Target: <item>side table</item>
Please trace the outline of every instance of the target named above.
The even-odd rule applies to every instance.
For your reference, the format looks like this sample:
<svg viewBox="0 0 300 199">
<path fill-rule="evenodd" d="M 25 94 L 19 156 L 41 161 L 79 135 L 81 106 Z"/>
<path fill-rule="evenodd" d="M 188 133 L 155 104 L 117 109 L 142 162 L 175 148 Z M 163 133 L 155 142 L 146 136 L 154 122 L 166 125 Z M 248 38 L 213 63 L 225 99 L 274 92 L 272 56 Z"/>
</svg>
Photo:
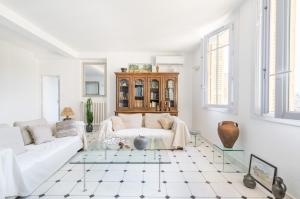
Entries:
<svg viewBox="0 0 300 199">
<path fill-rule="evenodd" d="M 229 173 L 236 172 L 242 172 L 240 171 L 244 169 L 243 168 L 240 170 L 236 170 L 231 166 L 229 166 L 231 170 L 226 170 L 225 167 L 227 165 L 233 164 L 233 161 L 228 160 L 231 159 L 236 161 L 237 160 L 242 160 L 243 158 L 244 153 L 244 149 L 234 147 L 232 148 L 226 148 L 223 146 L 215 144 L 213 144 L 213 162 L 216 163 L 221 163 L 222 165 L 222 171 L 225 172 Z M 237 156 L 236 157 L 228 155 L 230 153 L 235 155 Z M 221 160 L 221 162 L 216 161 L 219 157 Z M 241 155 L 240 159 L 237 159 L 238 156 L 237 155 Z M 218 157 L 217 152 L 220 152 Z M 227 158 L 225 157 L 227 154 Z M 238 165 L 233 165 L 236 166 Z"/>
<path fill-rule="evenodd" d="M 200 136 L 201 136 L 201 134 L 200 130 L 196 130 L 192 129 L 191 131 L 190 129 L 190 133 L 193 137 L 194 135 L 194 147 L 195 147 L 199 146 L 197 144 L 197 137 Z"/>
</svg>

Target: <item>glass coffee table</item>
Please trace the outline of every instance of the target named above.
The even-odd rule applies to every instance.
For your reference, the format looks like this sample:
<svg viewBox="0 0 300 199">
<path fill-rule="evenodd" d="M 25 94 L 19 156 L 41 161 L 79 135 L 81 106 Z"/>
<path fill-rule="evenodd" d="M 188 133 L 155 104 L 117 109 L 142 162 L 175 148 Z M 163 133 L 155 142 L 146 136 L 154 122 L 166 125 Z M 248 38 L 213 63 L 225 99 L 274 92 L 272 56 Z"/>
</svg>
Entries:
<svg viewBox="0 0 300 199">
<path fill-rule="evenodd" d="M 159 178 L 158 187 L 158 192 L 162 191 L 161 190 L 161 168 L 163 164 L 171 164 L 170 157 L 169 159 L 168 151 L 164 149 L 156 148 L 157 146 L 161 147 L 162 143 L 161 138 L 148 138 L 148 144 L 146 149 L 142 150 L 137 150 L 130 144 L 126 143 L 133 143 L 133 138 L 108 138 L 101 142 L 96 141 L 90 144 L 86 150 L 82 151 L 77 154 L 70 160 L 70 164 L 83 164 L 83 192 L 87 191 L 86 186 L 86 165 L 89 164 L 156 164 L 158 167 L 158 172 L 157 174 Z"/>
</svg>

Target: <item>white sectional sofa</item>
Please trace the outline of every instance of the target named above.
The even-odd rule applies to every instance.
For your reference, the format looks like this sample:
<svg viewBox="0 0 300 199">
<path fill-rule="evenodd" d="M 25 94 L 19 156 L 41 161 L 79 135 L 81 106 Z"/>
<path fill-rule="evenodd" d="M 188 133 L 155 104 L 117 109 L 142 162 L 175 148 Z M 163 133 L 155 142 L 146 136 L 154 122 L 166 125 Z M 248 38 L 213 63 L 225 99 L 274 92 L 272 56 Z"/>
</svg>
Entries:
<svg viewBox="0 0 300 199">
<path fill-rule="evenodd" d="M 166 129 L 160 128 L 156 126 L 151 128 L 147 127 L 146 117 L 143 117 L 141 124 L 136 125 L 136 127 L 125 128 L 125 129 L 114 130 L 113 123 L 113 118 L 117 117 L 114 116 L 109 118 L 103 122 L 99 135 L 99 141 L 103 141 L 105 138 L 112 137 L 129 138 L 133 138 L 139 136 L 139 135 L 147 137 L 154 137 L 161 138 L 161 142 L 158 147 L 159 148 L 170 149 L 174 149 L 183 148 L 187 145 L 190 139 L 190 134 L 187 126 L 184 121 L 183 121 L 177 117 L 173 116 L 168 116 L 173 119 L 173 124 L 170 129 Z M 149 114 L 148 118 L 152 116 L 156 118 L 155 114 Z M 124 113 L 122 117 L 126 117 Z M 129 117 L 134 114 L 130 114 Z M 136 123 L 140 123 L 138 120 Z M 142 117 L 141 115 L 137 117 Z M 153 117 L 151 120 L 153 121 Z M 132 140 L 134 139 L 129 139 Z"/>
<path fill-rule="evenodd" d="M 48 178 L 61 167 L 82 148 L 86 147 L 86 141 L 84 127 L 84 122 L 76 122 L 78 125 L 78 135 L 74 136 L 59 138 L 54 138 L 53 141 L 48 142 L 36 145 L 37 144 L 31 144 L 20 146 L 14 146 L 13 148 L 9 148 L 8 144 L 4 142 L 0 142 L 0 173 L 5 174 L 0 176 L 0 196 L 8 197 L 17 196 L 26 196 L 30 194 L 44 181 Z M 2 127 L 0 129 L 0 133 L 1 139 L 7 139 L 8 141 L 13 139 L 20 140 L 21 130 L 17 127 Z M 19 153 L 16 147 L 24 147 L 26 151 Z"/>
</svg>

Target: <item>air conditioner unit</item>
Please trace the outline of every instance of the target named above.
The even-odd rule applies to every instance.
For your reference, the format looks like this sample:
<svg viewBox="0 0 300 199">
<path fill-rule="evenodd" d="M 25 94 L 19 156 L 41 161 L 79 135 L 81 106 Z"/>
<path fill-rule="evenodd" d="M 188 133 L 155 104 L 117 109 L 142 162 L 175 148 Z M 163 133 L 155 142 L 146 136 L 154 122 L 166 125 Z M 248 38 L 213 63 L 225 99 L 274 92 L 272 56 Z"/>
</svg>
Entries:
<svg viewBox="0 0 300 199">
<path fill-rule="evenodd" d="M 183 65 L 184 63 L 184 57 L 182 56 L 156 56 L 155 63 L 161 65 Z"/>
</svg>

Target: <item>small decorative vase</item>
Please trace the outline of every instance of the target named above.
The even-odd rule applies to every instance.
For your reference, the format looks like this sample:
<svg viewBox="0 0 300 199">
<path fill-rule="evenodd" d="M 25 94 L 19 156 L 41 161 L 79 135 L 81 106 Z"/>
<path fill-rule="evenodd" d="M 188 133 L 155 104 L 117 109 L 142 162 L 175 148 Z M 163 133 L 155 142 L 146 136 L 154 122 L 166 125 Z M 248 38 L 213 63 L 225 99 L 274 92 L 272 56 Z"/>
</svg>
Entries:
<svg viewBox="0 0 300 199">
<path fill-rule="evenodd" d="M 157 63 L 156 68 L 156 72 L 159 72 L 159 65 Z"/>
<path fill-rule="evenodd" d="M 256 185 L 256 182 L 254 178 L 248 173 L 248 174 L 244 176 L 243 181 L 244 185 L 248 188 L 253 189 L 255 189 Z"/>
<path fill-rule="evenodd" d="M 223 143 L 224 147 L 228 148 L 232 148 L 237 139 L 238 139 L 239 135 L 239 130 L 238 125 L 236 122 L 230 121 L 221 121 L 223 122 L 218 123 L 218 134 L 222 143 Z"/>
<path fill-rule="evenodd" d="M 275 198 L 276 199 L 283 199 L 285 196 L 287 189 L 286 185 L 284 184 L 283 179 L 279 177 L 275 177 L 275 181 L 273 185 L 272 186 L 272 192 Z"/>
<path fill-rule="evenodd" d="M 127 72 L 127 68 L 121 68 L 121 72 Z"/>
<path fill-rule="evenodd" d="M 134 145 L 137 150 L 142 150 L 146 149 L 148 142 L 147 138 L 144 136 L 139 136 L 135 138 L 134 141 Z"/>
<path fill-rule="evenodd" d="M 86 131 L 88 132 L 92 132 L 93 130 L 93 125 L 91 124 L 87 124 L 86 127 Z"/>
</svg>

